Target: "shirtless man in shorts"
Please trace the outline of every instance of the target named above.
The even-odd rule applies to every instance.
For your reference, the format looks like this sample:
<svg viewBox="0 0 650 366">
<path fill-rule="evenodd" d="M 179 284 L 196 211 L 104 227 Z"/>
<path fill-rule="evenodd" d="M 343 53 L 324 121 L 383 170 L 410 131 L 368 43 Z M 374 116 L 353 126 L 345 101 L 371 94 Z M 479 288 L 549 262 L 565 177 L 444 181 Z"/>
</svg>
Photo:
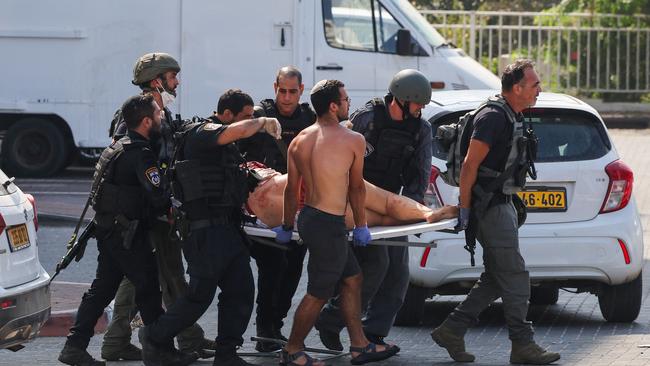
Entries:
<svg viewBox="0 0 650 366">
<path fill-rule="evenodd" d="M 311 101 L 318 117 L 316 123 L 300 132 L 290 144 L 288 154 L 288 176 L 284 195 L 283 224 L 272 229 L 277 233 L 276 241 L 286 244 L 290 239 L 298 206 L 301 178 L 305 188 L 305 204 L 298 217 L 298 230 L 309 251 L 307 293 L 296 310 L 290 337 L 282 352 L 280 365 L 305 365 L 311 361 L 313 366 L 321 366 L 325 363 L 313 359 L 303 351 L 303 343 L 327 300 L 335 294 L 337 286 L 340 290 L 342 311 L 351 341 L 352 364 L 359 364 L 386 359 L 394 355 L 398 349 L 391 345 L 382 346 L 369 343 L 362 330 L 360 316 L 360 291 L 362 279 L 359 266 L 347 242 L 347 232 L 344 215 L 349 203 L 353 214 L 355 227 L 353 233 L 354 241 L 364 245 L 371 240 L 366 220 L 364 206 L 366 193 L 363 178 L 363 166 L 365 143 L 363 136 L 339 125 L 340 120 L 348 119 L 349 99 L 342 82 L 334 80 L 324 80 L 317 83 L 311 91 Z"/>
</svg>

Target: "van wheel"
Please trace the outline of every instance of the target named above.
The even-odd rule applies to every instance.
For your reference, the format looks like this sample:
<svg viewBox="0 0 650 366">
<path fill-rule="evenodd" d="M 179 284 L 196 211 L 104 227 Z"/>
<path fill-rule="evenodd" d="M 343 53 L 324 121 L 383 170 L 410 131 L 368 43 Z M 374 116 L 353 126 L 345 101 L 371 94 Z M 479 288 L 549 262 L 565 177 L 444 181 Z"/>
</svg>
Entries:
<svg viewBox="0 0 650 366">
<path fill-rule="evenodd" d="M 537 305 L 553 305 L 557 303 L 559 296 L 559 289 L 554 287 L 547 287 L 538 286 L 534 287 L 531 287 L 531 294 L 529 300 L 530 304 Z"/>
<path fill-rule="evenodd" d="M 45 119 L 35 118 L 27 118 L 16 122 L 9 128 L 3 142 L 2 153 L 5 169 L 12 175 L 28 177 L 45 177 L 53 175 L 63 168 L 67 159 L 68 149 L 61 131 L 51 122 Z"/>
<path fill-rule="evenodd" d="M 618 285 L 603 285 L 598 295 L 599 304 L 602 315 L 609 322 L 633 322 L 638 316 L 642 301 L 642 273 L 636 279 L 630 282 Z"/>
<path fill-rule="evenodd" d="M 408 326 L 419 325 L 423 316 L 425 300 L 428 296 L 429 291 L 425 288 L 409 284 L 408 289 L 403 304 L 396 317 L 394 324 L 400 326 Z"/>
</svg>

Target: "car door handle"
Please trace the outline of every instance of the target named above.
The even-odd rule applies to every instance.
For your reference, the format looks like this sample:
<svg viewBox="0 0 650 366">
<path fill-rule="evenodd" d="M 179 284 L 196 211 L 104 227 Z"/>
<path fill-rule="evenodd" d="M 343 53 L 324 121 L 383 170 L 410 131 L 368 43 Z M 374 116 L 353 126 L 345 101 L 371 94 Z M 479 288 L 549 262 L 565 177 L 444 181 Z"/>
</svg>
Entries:
<svg viewBox="0 0 650 366">
<path fill-rule="evenodd" d="M 343 70 L 343 67 L 338 65 L 320 65 L 315 68 L 318 70 Z"/>
</svg>

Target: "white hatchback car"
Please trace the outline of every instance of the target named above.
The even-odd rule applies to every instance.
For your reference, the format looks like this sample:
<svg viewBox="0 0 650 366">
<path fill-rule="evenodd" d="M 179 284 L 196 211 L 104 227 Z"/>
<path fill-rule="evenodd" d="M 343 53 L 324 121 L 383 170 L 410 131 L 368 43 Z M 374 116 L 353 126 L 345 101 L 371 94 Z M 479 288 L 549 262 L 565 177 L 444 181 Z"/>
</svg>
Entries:
<svg viewBox="0 0 650 366">
<path fill-rule="evenodd" d="M 50 277 L 39 262 L 36 232 L 38 228 L 37 214 L 34 199 L 30 194 L 24 194 L 0 169 L 0 349 L 18 350 L 22 348 L 22 344 L 36 337 L 41 328 L 50 316 Z"/>
<path fill-rule="evenodd" d="M 528 124 L 532 125 L 540 143 L 536 164 L 538 180 L 528 180 L 522 197 L 528 207 L 528 219 L 519 232 L 521 249 L 532 283 L 530 304 L 553 304 L 557 302 L 559 288 L 572 288 L 597 295 L 602 315 L 608 321 L 631 322 L 638 316 L 642 298 L 643 234 L 637 206 L 632 194 L 633 172 L 619 157 L 601 117 L 591 106 L 571 96 L 551 93 L 541 93 L 535 106 L 524 113 Z M 467 293 L 483 270 L 481 246 L 477 245 L 475 268 L 470 266 L 469 254 L 464 248 L 465 242 L 463 234 L 432 232 L 416 237 L 410 236 L 409 241 L 432 243 L 428 248 L 410 247 L 410 287 L 396 323 L 403 325 L 420 323 L 425 300 L 435 294 L 452 295 Z M 465 113 L 477 107 L 497 90 L 433 92 L 432 101 L 423 111 L 423 117 L 431 123 L 435 135 L 438 126 L 455 122 Z M 434 138 L 432 176 L 427 196 L 428 205 L 458 204 L 458 188 L 447 185 L 439 176 L 440 171 L 446 171 L 446 156 Z"/>
</svg>

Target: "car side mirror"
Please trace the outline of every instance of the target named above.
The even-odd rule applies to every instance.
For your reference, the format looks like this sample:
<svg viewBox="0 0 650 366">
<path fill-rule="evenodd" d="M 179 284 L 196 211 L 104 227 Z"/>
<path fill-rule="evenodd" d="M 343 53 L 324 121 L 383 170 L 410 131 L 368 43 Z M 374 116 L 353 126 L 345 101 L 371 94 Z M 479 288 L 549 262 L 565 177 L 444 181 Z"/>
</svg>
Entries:
<svg viewBox="0 0 650 366">
<path fill-rule="evenodd" d="M 407 56 L 412 54 L 411 49 L 411 34 L 409 30 L 405 29 L 399 29 L 397 32 L 397 54 L 403 56 Z"/>
</svg>

